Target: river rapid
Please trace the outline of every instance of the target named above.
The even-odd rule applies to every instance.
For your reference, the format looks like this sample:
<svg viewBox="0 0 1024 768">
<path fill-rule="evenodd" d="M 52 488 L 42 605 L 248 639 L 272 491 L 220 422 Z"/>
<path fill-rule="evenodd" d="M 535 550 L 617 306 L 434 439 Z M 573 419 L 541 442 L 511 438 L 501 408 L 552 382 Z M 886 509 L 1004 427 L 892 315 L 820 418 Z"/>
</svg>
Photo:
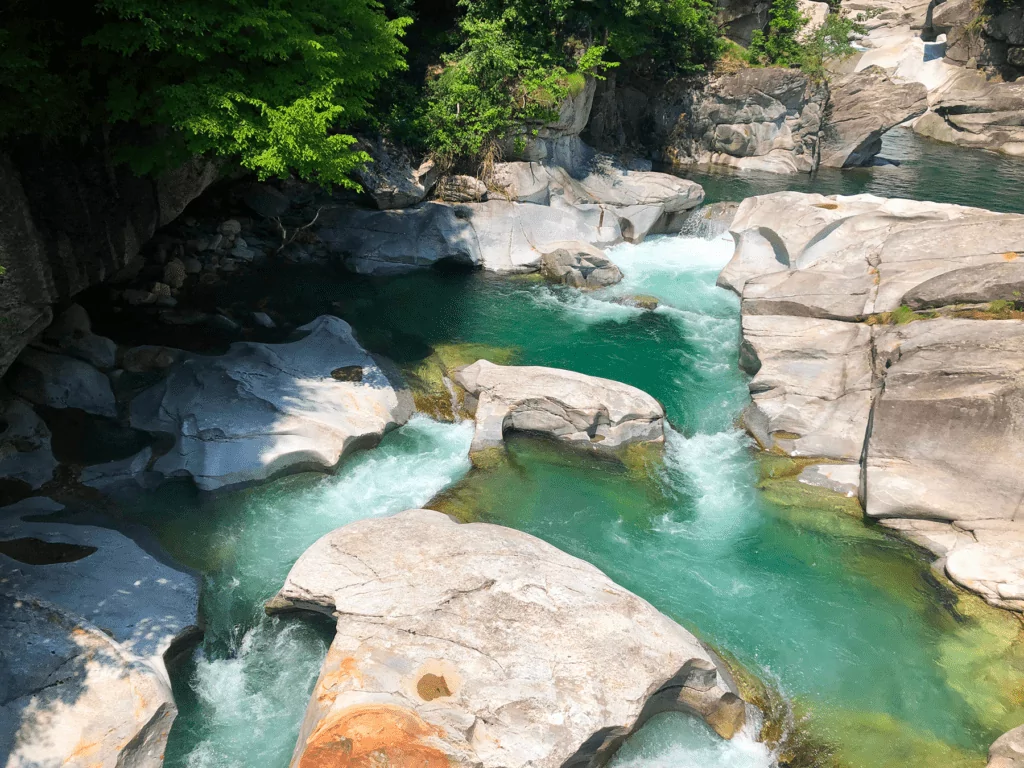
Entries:
<svg viewBox="0 0 1024 768">
<path fill-rule="evenodd" d="M 127 515 L 150 528 L 177 559 L 203 573 L 204 642 L 173 674 L 179 711 L 165 762 L 172 768 L 286 768 L 333 627 L 309 618 L 266 618 L 262 609 L 298 556 L 321 535 L 348 522 L 430 503 L 465 519 L 481 519 L 522 529 L 596 565 L 764 682 L 785 736 L 778 754 L 744 736 L 724 743 L 699 722 L 680 716 L 659 716 L 621 749 L 613 764 L 621 768 L 770 768 L 781 757 L 803 757 L 802 766 L 981 768 L 989 742 L 1024 719 L 1024 660 L 1020 622 L 937 579 L 919 551 L 863 522 L 853 502 L 797 484 L 795 462 L 759 456 L 735 421 L 748 400 L 745 376 L 738 370 L 739 301 L 714 283 L 733 250 L 729 235 L 660 237 L 608 251 L 626 278 L 612 288 L 588 295 L 528 279 L 433 271 L 379 280 L 305 268 L 237 281 L 227 291 L 272 294 L 275 308 L 303 321 L 329 311 L 351 322 L 364 345 L 408 368 L 439 348 L 471 344 L 522 364 L 549 365 L 620 380 L 650 392 L 664 404 L 672 425 L 663 459 L 622 465 L 520 437 L 510 440 L 507 462 L 473 472 L 467 457 L 472 427 L 418 416 L 375 449 L 353 455 L 332 475 L 298 475 L 236 493 L 204 496 L 176 483 L 145 495 Z M 896 131 L 882 152 L 902 165 L 809 177 L 693 173 L 712 203 L 782 189 L 902 196 L 1024 211 L 1024 166 L 992 155 L 935 145 Z M 651 312 L 616 302 L 636 294 L 656 296 L 661 306 Z"/>
</svg>

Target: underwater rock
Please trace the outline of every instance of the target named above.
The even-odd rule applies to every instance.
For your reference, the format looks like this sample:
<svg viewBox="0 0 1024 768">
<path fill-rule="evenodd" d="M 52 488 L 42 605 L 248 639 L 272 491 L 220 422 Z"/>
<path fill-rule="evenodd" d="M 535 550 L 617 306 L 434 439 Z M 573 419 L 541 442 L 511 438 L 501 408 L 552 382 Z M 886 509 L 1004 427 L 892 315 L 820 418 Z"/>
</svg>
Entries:
<svg viewBox="0 0 1024 768">
<path fill-rule="evenodd" d="M 433 510 L 409 510 L 391 517 L 354 522 L 323 537 L 299 558 L 268 610 L 309 609 L 338 617 L 337 630 L 307 710 L 291 765 L 300 768 L 330 764 L 339 752 L 355 762 L 369 756 L 392 765 L 559 768 L 564 765 L 602 765 L 629 734 L 658 712 L 681 711 L 700 716 L 727 739 L 758 717 L 732 689 L 728 673 L 718 671 L 714 657 L 688 632 L 643 600 L 615 584 L 598 569 L 530 535 L 504 527 L 480 523 L 460 524 Z"/>
<path fill-rule="evenodd" d="M 298 341 L 279 344 L 235 342 L 224 356 L 184 354 L 169 370 L 165 379 L 136 397 L 130 407 L 132 427 L 175 435 L 175 447 L 157 460 L 153 468 L 167 476 L 189 476 L 201 490 L 214 490 L 263 480 L 285 472 L 334 467 L 349 450 L 375 444 L 385 432 L 404 423 L 412 414 L 412 399 L 356 341 L 349 325 L 339 318 L 324 315 L 297 330 L 307 334 Z M 350 365 L 362 368 L 361 380 L 338 381 L 331 372 Z"/>
<path fill-rule="evenodd" d="M 664 438 L 664 410 L 657 400 L 639 389 L 622 383 L 565 370 L 533 366 L 502 366 L 481 360 L 459 370 L 455 376 L 455 382 L 466 391 L 466 407 L 475 418 L 476 426 L 472 447 L 474 452 L 503 445 L 504 432 L 512 430 L 544 435 L 579 446 L 602 450 L 613 450 L 635 442 L 662 442 Z"/>
</svg>

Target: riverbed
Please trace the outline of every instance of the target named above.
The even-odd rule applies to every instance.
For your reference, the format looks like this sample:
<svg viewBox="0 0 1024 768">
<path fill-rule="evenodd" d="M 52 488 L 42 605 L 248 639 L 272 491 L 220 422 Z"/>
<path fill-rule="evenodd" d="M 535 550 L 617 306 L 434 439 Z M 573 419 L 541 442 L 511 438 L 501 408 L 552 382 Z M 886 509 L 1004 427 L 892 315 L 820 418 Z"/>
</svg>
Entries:
<svg viewBox="0 0 1024 768">
<path fill-rule="evenodd" d="M 1018 620 L 956 590 L 932 572 L 923 553 L 863 522 L 850 500 L 810 491 L 793 480 L 793 464 L 760 456 L 735 422 L 747 401 L 746 377 L 738 370 L 739 302 L 714 282 L 733 251 L 728 235 L 660 237 L 608 251 L 626 278 L 613 288 L 587 295 L 529 279 L 460 272 L 426 272 L 378 280 L 315 268 L 290 269 L 231 283 L 228 293 L 269 293 L 275 309 L 303 321 L 326 312 L 351 322 L 363 344 L 409 369 L 437 349 L 467 345 L 515 363 L 562 367 L 637 385 L 663 402 L 672 426 L 663 457 L 623 464 L 572 453 L 542 441 L 511 439 L 507 462 L 473 471 L 467 457 L 472 427 L 418 416 L 372 450 L 353 455 L 332 475 L 298 475 L 236 493 L 202 496 L 184 485 L 167 485 L 135 503 L 129 517 L 150 527 L 174 556 L 202 573 L 206 639 L 173 675 L 180 714 L 171 735 L 166 764 L 175 768 L 286 766 L 332 630 L 329 624 L 304 618 L 267 619 L 261 605 L 279 588 L 293 561 L 321 535 L 348 522 L 430 503 L 459 517 L 501 523 L 532 533 L 593 564 L 691 630 L 780 696 L 791 753 L 804 739 L 822 767 L 983 766 L 989 742 L 1024 719 L 1024 657 Z M 809 177 L 693 172 L 712 202 L 783 189 L 904 196 L 1012 210 L 1024 210 L 1024 168 L 1001 157 L 931 144 L 900 131 L 882 151 L 902 165 Z M 744 736 L 726 743 L 687 717 L 659 717 L 623 748 L 615 763 L 632 768 L 768 768 L 776 757 Z M 638 293 L 659 299 L 653 312 L 618 302 Z"/>
</svg>

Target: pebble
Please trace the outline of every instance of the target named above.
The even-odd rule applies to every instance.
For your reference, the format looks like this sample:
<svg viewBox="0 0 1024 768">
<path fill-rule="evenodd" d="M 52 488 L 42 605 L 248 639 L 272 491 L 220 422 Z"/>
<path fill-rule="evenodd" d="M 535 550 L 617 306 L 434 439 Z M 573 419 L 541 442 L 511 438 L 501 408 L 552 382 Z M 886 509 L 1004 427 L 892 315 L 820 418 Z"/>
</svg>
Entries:
<svg viewBox="0 0 1024 768">
<path fill-rule="evenodd" d="M 276 324 L 270 316 L 264 312 L 253 312 L 252 315 L 254 321 L 257 325 L 268 329 L 272 329 L 276 327 Z"/>
<path fill-rule="evenodd" d="M 219 232 L 225 236 L 238 236 L 241 232 L 241 224 L 236 220 L 230 219 L 221 223 L 219 227 Z"/>
</svg>

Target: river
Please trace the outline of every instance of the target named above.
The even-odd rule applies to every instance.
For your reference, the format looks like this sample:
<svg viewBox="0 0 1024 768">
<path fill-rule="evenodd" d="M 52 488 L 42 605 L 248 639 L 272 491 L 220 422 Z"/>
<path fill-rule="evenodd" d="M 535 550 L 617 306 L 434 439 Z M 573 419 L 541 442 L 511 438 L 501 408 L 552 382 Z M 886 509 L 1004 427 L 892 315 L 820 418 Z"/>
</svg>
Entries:
<svg viewBox="0 0 1024 768">
<path fill-rule="evenodd" d="M 128 514 L 151 528 L 174 556 L 202 572 L 206 637 L 191 659 L 173 672 L 180 713 L 171 735 L 166 764 L 172 768 L 286 768 L 332 627 L 306 618 L 266 618 L 261 604 L 279 588 L 292 562 L 319 536 L 347 522 L 425 504 L 530 532 L 599 567 L 779 691 L 790 712 L 788 755 L 803 754 L 802 766 L 865 768 L 981 767 L 988 744 L 1003 731 L 1023 721 L 1024 660 L 1019 621 L 936 579 L 921 552 L 863 522 L 846 501 L 806 490 L 789 477 L 787 461 L 760 459 L 735 421 L 747 401 L 746 378 L 737 368 L 739 300 L 713 283 L 733 251 L 730 238 L 660 237 L 608 251 L 626 277 L 615 287 L 587 295 L 526 279 L 471 273 L 426 272 L 380 280 L 315 269 L 289 269 L 232 283 L 227 291 L 254 293 L 272 287 L 273 307 L 303 321 L 329 311 L 351 321 L 364 345 L 409 366 L 440 345 L 479 344 L 524 364 L 557 366 L 627 382 L 654 394 L 665 406 L 672 425 L 663 461 L 622 465 L 520 437 L 510 441 L 508 461 L 487 470 L 469 471 L 470 425 L 438 423 L 419 415 L 376 448 L 353 456 L 332 475 L 298 475 L 236 493 L 206 497 L 176 483 L 146 495 Z M 782 189 L 905 196 L 1012 210 L 1024 210 L 1024 163 L 923 141 L 906 132 L 894 132 L 882 152 L 902 165 L 805 177 L 726 173 L 690 175 L 705 186 L 709 203 Z M 764 746 L 742 738 L 723 743 L 701 724 L 680 716 L 662 716 L 627 744 L 614 761 L 619 768 L 767 768 L 776 759 Z M 614 302 L 633 293 L 657 296 L 661 306 L 650 312 Z"/>
</svg>

